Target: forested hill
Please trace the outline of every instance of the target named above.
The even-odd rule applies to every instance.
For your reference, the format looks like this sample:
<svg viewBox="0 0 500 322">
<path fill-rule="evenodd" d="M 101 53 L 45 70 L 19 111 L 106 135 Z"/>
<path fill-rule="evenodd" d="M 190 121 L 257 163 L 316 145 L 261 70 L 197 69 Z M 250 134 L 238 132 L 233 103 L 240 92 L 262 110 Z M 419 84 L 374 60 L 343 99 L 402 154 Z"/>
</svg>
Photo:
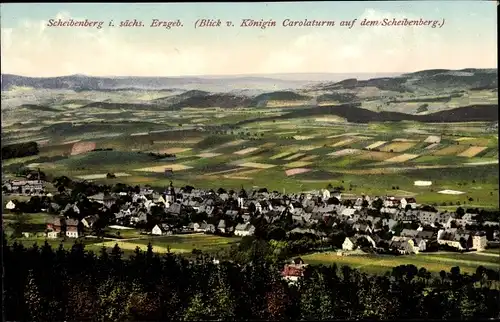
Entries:
<svg viewBox="0 0 500 322">
<path fill-rule="evenodd" d="M 341 268 L 320 266 L 307 268 L 303 279 L 296 286 L 288 285 L 279 274 L 282 264 L 264 259 L 256 247 L 249 264 L 222 263 L 214 264 L 211 258 L 201 255 L 192 263 L 174 254 L 154 255 L 151 245 L 147 252 L 136 251 L 130 259 L 123 259 L 121 250 L 116 246 L 109 255 L 104 249 L 99 255 L 85 251 L 83 244 L 75 244 L 69 252 L 62 247 L 54 251 L 48 244 L 27 249 L 17 244 L 8 245 L 4 238 L 3 246 L 4 284 L 4 319 L 8 321 L 75 321 L 92 320 L 117 321 L 244 320 L 302 320 L 417 319 L 500 319 L 499 290 L 492 287 L 493 280 L 498 281 L 498 272 L 479 267 L 475 275 L 463 275 L 457 266 L 449 272 L 442 271 L 439 277 L 432 277 L 429 272 L 411 265 L 393 268 L 392 273 L 381 276 L 363 274 L 346 266 Z"/>
</svg>

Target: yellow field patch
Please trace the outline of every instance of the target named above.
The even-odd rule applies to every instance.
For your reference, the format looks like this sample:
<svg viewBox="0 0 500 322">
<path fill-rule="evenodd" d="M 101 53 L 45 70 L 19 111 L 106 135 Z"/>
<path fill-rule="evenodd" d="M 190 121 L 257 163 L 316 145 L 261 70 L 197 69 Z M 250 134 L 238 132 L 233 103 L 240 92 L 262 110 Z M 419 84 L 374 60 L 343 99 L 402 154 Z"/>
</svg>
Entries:
<svg viewBox="0 0 500 322">
<path fill-rule="evenodd" d="M 314 136 L 303 136 L 297 135 L 292 137 L 294 138 L 292 139 L 299 140 L 308 140 L 314 138 Z"/>
<path fill-rule="evenodd" d="M 297 149 L 300 151 L 309 151 L 320 148 L 322 146 L 302 146 Z"/>
<path fill-rule="evenodd" d="M 294 160 L 292 159 L 296 159 L 305 155 L 304 153 L 297 153 L 295 154 L 294 154 L 288 157 L 284 158 L 284 160 L 289 161 Z"/>
<path fill-rule="evenodd" d="M 294 152 L 286 151 L 284 152 L 282 152 L 275 155 L 271 157 L 269 158 L 273 160 L 274 160 L 282 158 L 289 155 L 293 153 Z"/>
<path fill-rule="evenodd" d="M 375 151 L 372 151 L 364 153 L 354 156 L 360 159 L 367 160 L 381 161 L 395 157 L 398 154 L 394 153 L 386 152 Z"/>
<path fill-rule="evenodd" d="M 263 169 L 256 168 L 258 169 L 254 169 L 246 170 L 241 171 L 242 168 L 239 168 L 240 171 L 234 172 L 236 173 L 232 173 L 227 177 L 240 176 L 246 176 L 252 174 L 254 174 L 261 171 Z"/>
<path fill-rule="evenodd" d="M 378 141 L 376 142 L 375 142 L 365 147 L 365 149 L 373 149 L 383 145 L 384 144 L 388 142 L 386 141 Z"/>
<path fill-rule="evenodd" d="M 161 173 L 165 171 L 165 169 L 171 168 L 174 171 L 180 171 L 193 168 L 189 166 L 181 164 L 166 164 L 159 166 L 142 168 L 133 170 L 136 171 L 150 172 Z"/>
<path fill-rule="evenodd" d="M 468 147 L 464 145 L 452 145 L 445 148 L 438 150 L 433 153 L 433 155 L 440 156 L 452 155 L 456 155 L 466 150 Z"/>
<path fill-rule="evenodd" d="M 398 156 L 385 160 L 385 162 L 403 162 L 419 157 L 419 155 L 413 154 L 403 154 Z"/>
<path fill-rule="evenodd" d="M 436 136 L 430 135 L 432 136 L 428 136 L 424 141 L 424 143 L 440 143 L 441 139 L 441 137 L 440 136 Z"/>
<path fill-rule="evenodd" d="M 296 162 L 292 162 L 285 165 L 283 166 L 290 168 L 298 168 L 306 166 L 312 164 L 312 162 L 302 161 L 294 161 Z"/>
<path fill-rule="evenodd" d="M 210 158 L 222 155 L 221 153 L 214 153 L 210 152 L 206 152 L 204 153 L 199 154 L 196 156 L 203 158 Z"/>
<path fill-rule="evenodd" d="M 336 138 L 346 136 L 354 136 L 359 134 L 361 133 L 344 133 L 342 134 L 341 134 L 329 136 L 326 138 Z"/>
<path fill-rule="evenodd" d="M 338 142 L 333 144 L 333 145 L 330 146 L 332 147 L 338 147 L 347 145 L 355 141 L 355 139 L 354 138 L 350 138 L 348 139 L 342 140 Z"/>
<path fill-rule="evenodd" d="M 166 153 L 170 154 L 181 153 L 191 150 L 191 148 L 171 147 L 173 148 L 169 148 L 165 149 L 159 151 L 159 153 Z"/>
<path fill-rule="evenodd" d="M 384 152 L 394 152 L 402 152 L 407 150 L 416 145 L 416 143 L 414 142 L 396 142 L 383 146 L 380 150 Z"/>
<path fill-rule="evenodd" d="M 303 173 L 307 173 L 307 172 L 311 171 L 311 169 L 301 168 L 295 168 L 291 169 L 285 170 L 285 174 L 288 176 L 291 176 Z"/>
<path fill-rule="evenodd" d="M 247 148 L 234 152 L 234 154 L 241 155 L 243 155 L 251 153 L 256 151 L 260 148 L 258 147 L 251 147 Z"/>
<path fill-rule="evenodd" d="M 362 150 L 356 149 L 343 149 L 343 150 L 332 152 L 326 155 L 328 155 L 334 157 L 346 156 L 347 155 L 357 154 L 362 152 Z"/>
<path fill-rule="evenodd" d="M 475 138 L 469 137 L 459 137 L 461 138 L 456 138 L 455 141 L 460 141 L 458 142 L 462 141 L 465 141 L 472 140 Z"/>
<path fill-rule="evenodd" d="M 275 167 L 276 165 L 271 164 L 267 164 L 252 162 L 247 162 L 245 163 L 239 164 L 240 167 L 245 167 L 261 169 L 267 169 Z"/>
<path fill-rule="evenodd" d="M 396 138 L 391 141 L 396 142 L 418 142 L 418 140 L 412 139 L 400 138 Z"/>
<path fill-rule="evenodd" d="M 310 155 L 308 156 L 307 156 L 303 158 L 302 158 L 298 161 L 310 161 L 315 159 L 319 156 L 317 155 Z"/>
<path fill-rule="evenodd" d="M 487 149 L 487 147 L 486 147 L 475 146 L 471 147 L 459 154 L 457 155 L 463 157 L 468 157 L 470 158 L 475 156 L 483 151 Z"/>
</svg>

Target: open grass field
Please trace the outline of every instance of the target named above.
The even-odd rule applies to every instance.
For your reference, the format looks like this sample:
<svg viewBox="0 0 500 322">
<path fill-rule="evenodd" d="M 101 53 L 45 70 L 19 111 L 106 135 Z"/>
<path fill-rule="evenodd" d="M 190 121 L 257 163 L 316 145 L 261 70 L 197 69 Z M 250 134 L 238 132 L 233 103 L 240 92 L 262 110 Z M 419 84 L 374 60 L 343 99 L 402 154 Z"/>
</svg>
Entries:
<svg viewBox="0 0 500 322">
<path fill-rule="evenodd" d="M 322 264 L 323 265 L 329 265 L 336 264 L 341 266 L 346 265 L 371 273 L 383 274 L 396 266 L 409 264 L 413 264 L 419 268 L 424 267 L 428 270 L 434 273 L 439 273 L 441 270 L 450 271 L 451 267 L 459 266 L 462 272 L 473 273 L 480 266 L 482 266 L 494 269 L 498 269 L 498 262 L 493 262 L 489 256 L 483 256 L 479 259 L 474 257 L 470 254 L 451 254 L 453 255 L 427 254 L 423 253 L 415 255 L 398 256 L 386 255 L 366 255 L 338 256 L 332 252 L 326 252 L 322 253 L 316 253 L 300 256 L 305 262 L 314 265 Z"/>
</svg>

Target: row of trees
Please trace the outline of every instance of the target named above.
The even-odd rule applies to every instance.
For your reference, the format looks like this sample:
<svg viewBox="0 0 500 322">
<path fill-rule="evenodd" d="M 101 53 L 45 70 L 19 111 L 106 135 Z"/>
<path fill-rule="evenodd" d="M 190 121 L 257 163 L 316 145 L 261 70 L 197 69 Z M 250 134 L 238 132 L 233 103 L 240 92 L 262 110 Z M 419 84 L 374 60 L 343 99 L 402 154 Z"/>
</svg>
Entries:
<svg viewBox="0 0 500 322">
<path fill-rule="evenodd" d="M 1 151 L 2 155 L 2 159 L 18 158 L 35 155 L 39 153 L 38 142 L 27 142 L 25 143 L 20 143 L 3 146 Z"/>
<path fill-rule="evenodd" d="M 60 246 L 55 252 L 47 243 L 41 247 L 25 248 L 19 244 L 7 245 L 5 239 L 3 245 L 4 267 L 4 297 L 5 319 L 18 321 L 89 320 L 115 321 L 134 320 L 262 320 L 266 319 L 283 320 L 380 319 L 453 319 L 500 318 L 499 293 L 492 285 L 499 274 L 481 267 L 473 275 L 461 274 L 458 267 L 434 277 L 427 271 L 411 265 L 397 267 L 385 275 L 368 275 L 345 266 L 340 268 L 320 266 L 307 268 L 303 279 L 296 285 L 288 285 L 279 274 L 283 263 L 266 258 L 257 248 L 250 255 L 249 262 L 242 264 L 223 262 L 217 266 L 207 255 L 199 255 L 194 262 L 170 253 L 161 256 L 153 253 L 151 244 L 145 253 L 138 249 L 127 259 L 123 259 L 123 253 L 117 245 L 109 254 L 104 248 L 99 255 L 86 251 L 82 244 L 75 244 L 69 251 Z"/>
</svg>

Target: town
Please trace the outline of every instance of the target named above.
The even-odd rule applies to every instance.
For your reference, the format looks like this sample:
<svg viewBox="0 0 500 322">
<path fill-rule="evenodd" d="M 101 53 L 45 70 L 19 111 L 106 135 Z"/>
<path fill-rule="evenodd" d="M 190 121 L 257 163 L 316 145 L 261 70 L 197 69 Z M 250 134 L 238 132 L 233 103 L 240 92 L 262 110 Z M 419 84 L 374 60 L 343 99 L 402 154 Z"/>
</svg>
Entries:
<svg viewBox="0 0 500 322">
<path fill-rule="evenodd" d="M 330 185 L 319 191 L 311 191 L 298 194 L 284 194 L 277 191 L 269 191 L 265 188 L 232 190 L 227 191 L 223 188 L 205 191 L 191 186 L 175 187 L 172 181 L 163 191 L 156 191 L 149 186 L 135 187 L 119 184 L 113 186 L 97 185 L 90 181 L 73 181 L 66 177 L 55 178 L 53 183 L 44 182 L 41 178 L 46 176 L 38 170 L 26 174 L 26 180 L 11 180 L 3 182 L 3 193 L 11 199 L 6 205 L 6 210 L 15 213 L 26 213 L 45 212 L 50 214 L 45 231 L 33 232 L 16 232 L 25 237 L 36 236 L 48 238 L 112 237 L 119 240 L 120 235 L 107 236 L 104 232 L 109 227 L 118 230 L 134 229 L 145 235 L 155 236 L 199 233 L 241 237 L 257 235 L 281 240 L 301 236 L 317 241 L 316 245 L 326 246 L 337 251 L 337 255 L 346 256 L 360 252 L 401 255 L 443 250 L 460 252 L 479 251 L 500 246 L 500 226 L 497 213 L 476 209 L 464 209 L 459 206 L 455 212 L 440 212 L 431 206 L 418 204 L 414 198 L 355 196 L 343 192 L 343 187 L 334 187 Z M 53 184 L 58 193 L 45 193 L 46 184 Z M 16 196 L 30 196 L 29 201 L 17 201 Z"/>
</svg>

